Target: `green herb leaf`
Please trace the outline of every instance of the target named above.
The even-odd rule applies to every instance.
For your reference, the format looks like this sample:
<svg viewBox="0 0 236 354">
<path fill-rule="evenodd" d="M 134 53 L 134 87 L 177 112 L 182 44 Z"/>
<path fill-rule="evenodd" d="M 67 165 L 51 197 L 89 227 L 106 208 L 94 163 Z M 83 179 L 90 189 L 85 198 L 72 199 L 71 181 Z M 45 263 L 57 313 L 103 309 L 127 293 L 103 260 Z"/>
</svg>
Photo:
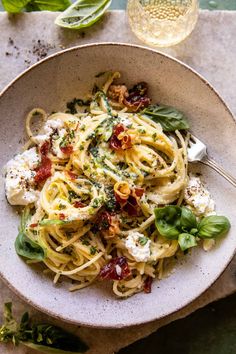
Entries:
<svg viewBox="0 0 236 354">
<path fill-rule="evenodd" d="M 185 207 L 182 207 L 181 210 L 181 216 L 180 221 L 182 230 L 188 231 L 188 232 L 192 229 L 196 229 L 197 227 L 197 222 L 196 217 L 190 209 Z"/>
<path fill-rule="evenodd" d="M 167 106 L 151 105 L 150 105 L 141 112 L 149 116 L 154 122 L 159 123 L 160 123 L 163 129 L 163 131 L 169 131 L 182 130 L 189 129 L 189 125 L 185 116 L 183 113 L 172 107 Z"/>
<path fill-rule="evenodd" d="M 45 250 L 36 242 L 30 239 L 27 235 L 26 226 L 27 226 L 27 222 L 29 219 L 31 215 L 30 214 L 30 208 L 26 207 L 23 212 L 21 217 L 21 221 L 19 229 L 19 232 L 15 241 L 15 249 L 18 255 L 22 256 L 26 258 L 41 261 L 46 257 Z"/>
<path fill-rule="evenodd" d="M 45 259 L 45 251 L 40 245 L 29 238 L 26 234 L 26 233 L 20 231 L 15 241 L 15 249 L 18 255 L 22 256 L 29 259 L 41 261 Z"/>
<path fill-rule="evenodd" d="M 68 8 L 71 4 L 72 3 L 68 0 L 34 0 L 30 2 L 30 5 L 34 6 L 35 8 L 34 7 L 31 11 L 34 9 L 34 11 L 63 11 Z"/>
<path fill-rule="evenodd" d="M 23 314 L 20 324 L 18 324 L 12 315 L 12 304 L 7 302 L 4 306 L 4 322 L 0 329 L 0 342 L 11 342 L 15 345 L 20 343 L 28 347 L 39 350 L 40 352 L 48 354 L 78 354 L 86 352 L 88 350 L 88 346 L 76 336 L 64 330 L 59 327 L 48 324 L 36 324 L 30 325 L 29 317 L 28 313 Z"/>
<path fill-rule="evenodd" d="M 182 251 L 184 251 L 195 246 L 197 246 L 196 238 L 192 235 L 187 233 L 181 233 L 178 238 L 178 242 Z"/>
<path fill-rule="evenodd" d="M 41 226 L 57 225 L 62 225 L 68 222 L 64 220 L 54 219 L 45 219 L 39 222 L 40 227 Z"/>
<path fill-rule="evenodd" d="M 214 238 L 222 235 L 228 232 L 231 226 L 229 221 L 226 217 L 222 216 L 211 215 L 204 218 L 203 218 L 199 224 L 198 228 L 198 232 L 197 236 L 201 238 Z"/>
<path fill-rule="evenodd" d="M 90 248 L 90 253 L 91 255 L 95 255 L 97 251 L 96 247 L 92 246 Z"/>
<path fill-rule="evenodd" d="M 50 11 L 63 11 L 71 5 L 70 1 L 68 0 L 2 0 L 3 6 L 6 11 L 10 13 L 18 13 L 25 9 L 28 11 L 41 11 L 45 10 Z"/>
<path fill-rule="evenodd" d="M 72 114 L 76 114 L 78 112 L 76 108 L 76 106 L 80 106 L 81 107 L 85 106 L 89 106 L 89 105 L 91 102 L 91 100 L 85 100 L 78 98 L 79 99 L 75 98 L 73 100 L 68 102 L 66 106 L 67 106 L 68 111 L 67 112 Z"/>
<path fill-rule="evenodd" d="M 2 0 L 2 4 L 5 10 L 10 13 L 18 13 L 22 11 L 30 1 L 31 0 Z"/>
<path fill-rule="evenodd" d="M 73 29 L 79 29 L 89 27 L 93 24 L 98 21 L 111 4 L 111 0 L 92 0 L 94 1 L 86 0 L 78 0 L 73 4 L 69 8 L 56 18 L 55 23 L 56 24 L 62 27 Z"/>
<path fill-rule="evenodd" d="M 155 216 L 155 222 L 158 232 L 163 236 L 164 236 L 169 239 L 178 239 L 178 236 L 180 232 L 181 209 L 180 207 L 171 205 L 172 206 L 168 206 L 161 208 L 157 208 L 154 210 Z"/>
<path fill-rule="evenodd" d="M 138 238 L 140 239 L 138 241 L 141 246 L 145 246 L 147 243 L 149 239 L 148 237 L 143 236 Z"/>
</svg>

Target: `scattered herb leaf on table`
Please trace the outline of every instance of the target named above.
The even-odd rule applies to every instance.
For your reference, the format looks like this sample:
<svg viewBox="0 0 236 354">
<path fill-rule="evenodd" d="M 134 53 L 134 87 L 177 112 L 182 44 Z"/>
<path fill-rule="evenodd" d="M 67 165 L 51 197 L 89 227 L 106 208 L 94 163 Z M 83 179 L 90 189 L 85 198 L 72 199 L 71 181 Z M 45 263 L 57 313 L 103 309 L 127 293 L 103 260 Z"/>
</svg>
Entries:
<svg viewBox="0 0 236 354">
<path fill-rule="evenodd" d="M 5 10 L 10 13 L 18 13 L 25 10 L 28 11 L 41 11 L 45 10 L 50 11 L 63 11 L 71 5 L 71 2 L 68 0 L 2 0 L 2 3 Z"/>
<path fill-rule="evenodd" d="M 4 322 L 0 329 L 0 342 L 6 343 L 11 342 L 15 345 L 22 344 L 46 354 L 78 354 L 86 352 L 88 350 L 88 346 L 78 337 L 66 331 L 59 327 L 49 324 L 31 324 L 28 313 L 24 313 L 19 324 L 12 315 L 12 303 L 5 303 L 4 308 Z"/>
<path fill-rule="evenodd" d="M 78 0 L 73 4 L 65 11 L 56 18 L 55 23 L 56 24 L 62 27 L 73 29 L 79 29 L 88 27 L 98 21 L 111 4 L 112 0 L 92 0 L 94 1 L 86 0 Z"/>
</svg>

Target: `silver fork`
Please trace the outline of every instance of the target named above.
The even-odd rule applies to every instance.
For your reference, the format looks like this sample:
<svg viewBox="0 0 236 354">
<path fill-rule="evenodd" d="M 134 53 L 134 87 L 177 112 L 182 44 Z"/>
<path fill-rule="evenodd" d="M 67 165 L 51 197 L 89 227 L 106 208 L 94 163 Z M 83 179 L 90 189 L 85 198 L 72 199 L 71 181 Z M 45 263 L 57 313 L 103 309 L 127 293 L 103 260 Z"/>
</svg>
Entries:
<svg viewBox="0 0 236 354">
<path fill-rule="evenodd" d="M 222 168 L 221 166 L 208 156 L 207 151 L 206 145 L 195 136 L 191 134 L 189 142 L 188 151 L 188 161 L 191 162 L 200 162 L 210 167 L 220 174 L 222 176 L 235 187 L 236 187 L 236 178 Z"/>
</svg>

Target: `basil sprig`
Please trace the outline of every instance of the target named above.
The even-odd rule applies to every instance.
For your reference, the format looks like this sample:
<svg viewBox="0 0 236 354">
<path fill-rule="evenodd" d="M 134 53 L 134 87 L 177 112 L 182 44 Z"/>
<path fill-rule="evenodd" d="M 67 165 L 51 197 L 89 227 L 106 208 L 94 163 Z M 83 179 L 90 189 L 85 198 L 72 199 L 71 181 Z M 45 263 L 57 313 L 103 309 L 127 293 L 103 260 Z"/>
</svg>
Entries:
<svg viewBox="0 0 236 354">
<path fill-rule="evenodd" d="M 0 329 L 0 342 L 6 343 L 11 342 L 15 345 L 22 344 L 33 349 L 35 349 L 43 353 L 50 354 L 54 353 L 57 354 L 77 354 L 86 352 L 88 350 L 88 346 L 78 337 L 66 331 L 59 327 L 49 324 L 30 324 L 29 315 L 26 311 L 23 315 L 19 324 L 12 316 L 12 303 L 5 303 L 4 308 L 4 322 Z"/>
<path fill-rule="evenodd" d="M 62 27 L 73 29 L 80 29 L 89 27 L 99 20 L 111 4 L 112 0 L 78 0 L 56 18 L 55 23 L 56 24 Z"/>
<path fill-rule="evenodd" d="M 25 208 L 24 212 L 22 213 L 20 226 L 19 228 L 19 232 L 15 241 L 15 249 L 18 255 L 19 255 L 32 260 L 36 260 L 41 261 L 45 259 L 46 255 L 44 248 L 39 245 L 39 244 L 28 237 L 26 227 L 27 222 L 30 217 L 30 210 L 29 208 Z"/>
<path fill-rule="evenodd" d="M 188 124 L 186 116 L 184 114 L 173 107 L 168 106 L 154 105 L 150 105 L 141 112 L 146 115 L 156 123 L 160 123 L 163 129 L 163 131 L 172 132 L 170 131 L 181 130 L 185 130 L 189 129 L 189 124 Z"/>
<path fill-rule="evenodd" d="M 24 10 L 29 11 L 41 11 L 45 10 L 50 11 L 64 11 L 71 4 L 69 0 L 2 0 L 2 3 L 5 10 L 10 13 L 18 13 Z"/>
<path fill-rule="evenodd" d="M 228 232 L 228 231 L 230 227 L 230 223 L 229 221 L 226 217 L 222 216 L 218 216 L 212 215 L 202 219 L 198 227 L 198 236 L 201 238 L 210 238 L 219 236 Z"/>
<path fill-rule="evenodd" d="M 156 208 L 154 212 L 155 214 L 155 222 L 157 230 L 160 234 L 168 239 L 174 240 L 178 240 L 180 247 L 183 251 L 187 250 L 189 248 L 196 246 L 199 238 L 215 238 L 220 236 L 228 232 L 230 228 L 230 222 L 226 217 L 213 215 L 202 218 L 198 223 L 196 217 L 190 209 L 183 206 L 181 207 L 175 205 L 171 205 L 161 208 Z"/>
</svg>

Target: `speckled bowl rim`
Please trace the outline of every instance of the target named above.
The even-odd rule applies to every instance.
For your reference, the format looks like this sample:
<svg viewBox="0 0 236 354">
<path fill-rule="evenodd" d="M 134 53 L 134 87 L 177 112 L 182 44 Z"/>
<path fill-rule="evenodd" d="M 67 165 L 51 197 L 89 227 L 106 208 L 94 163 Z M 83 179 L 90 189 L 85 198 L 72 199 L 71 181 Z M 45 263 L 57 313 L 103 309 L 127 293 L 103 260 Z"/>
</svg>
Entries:
<svg viewBox="0 0 236 354">
<path fill-rule="evenodd" d="M 195 297 L 187 301 L 184 305 L 180 306 L 173 311 L 166 310 L 161 316 L 156 317 L 155 314 L 149 320 L 139 321 L 132 324 L 119 324 L 111 326 L 103 325 L 98 326 L 94 325 L 90 322 L 72 320 L 68 317 L 57 315 L 59 314 L 46 308 L 36 303 L 23 294 L 16 288 L 5 278 L 4 274 L 0 270 L 0 277 L 9 288 L 17 295 L 28 304 L 40 311 L 59 320 L 78 325 L 97 328 L 121 328 L 131 326 L 135 326 L 154 321 L 176 313 L 186 307 L 192 304 L 198 297 L 202 295 L 218 280 L 234 257 L 236 253 L 236 246 L 231 256 L 226 263 L 224 268 L 220 271 L 218 275 L 213 278 L 211 282 L 206 285 L 204 290 L 200 290 Z M 34 64 L 20 74 L 7 85 L 0 93 L 0 98 L 19 80 L 26 74 L 50 59 L 63 55 L 64 53 L 76 51 L 84 48 L 108 46 L 113 47 L 111 46 L 131 47 L 155 53 L 161 56 L 165 57 L 181 66 L 183 66 L 201 80 L 217 97 L 231 117 L 232 121 L 236 124 L 236 122 L 233 114 L 225 102 L 217 91 L 203 76 L 186 64 L 170 55 L 166 54 L 154 49 L 140 45 L 117 42 L 102 42 L 98 43 L 93 43 L 71 47 L 60 51 L 51 55 L 44 59 Z"/>
</svg>

